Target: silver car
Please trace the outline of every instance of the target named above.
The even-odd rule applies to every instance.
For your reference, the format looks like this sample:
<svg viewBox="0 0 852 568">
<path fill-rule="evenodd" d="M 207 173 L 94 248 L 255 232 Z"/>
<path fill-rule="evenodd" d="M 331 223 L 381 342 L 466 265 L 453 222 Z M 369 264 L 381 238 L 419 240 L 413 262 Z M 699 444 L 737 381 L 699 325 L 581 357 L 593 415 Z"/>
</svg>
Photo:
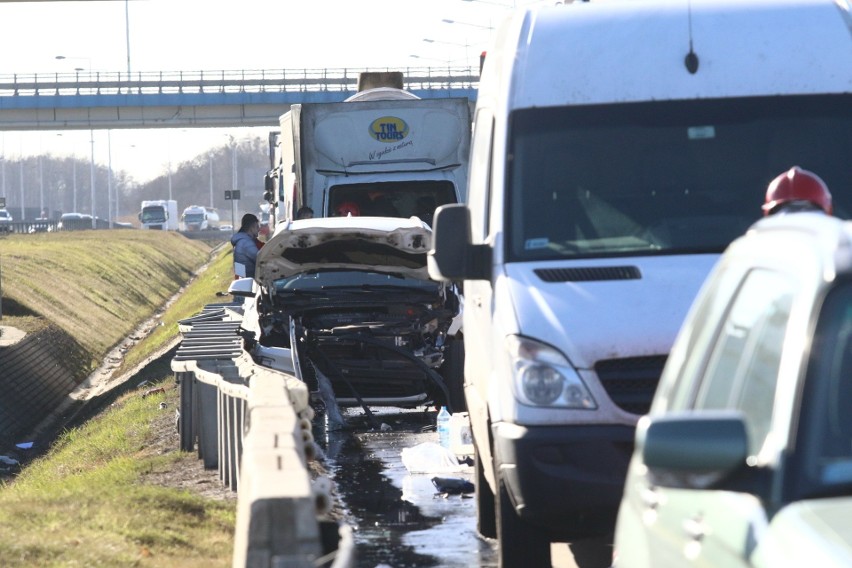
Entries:
<svg viewBox="0 0 852 568">
<path fill-rule="evenodd" d="M 757 567 L 799 566 L 852 567 L 852 395 L 852 223 L 816 213 L 797 213 L 761 220 L 728 248 L 692 307 L 671 352 L 649 413 L 637 426 L 635 450 L 627 475 L 615 536 L 615 567 L 667 568 L 672 566 Z"/>
<path fill-rule="evenodd" d="M 12 224 L 14 220 L 11 214 L 8 210 L 4 209 L 0 209 L 0 232 L 12 232 Z"/>
</svg>

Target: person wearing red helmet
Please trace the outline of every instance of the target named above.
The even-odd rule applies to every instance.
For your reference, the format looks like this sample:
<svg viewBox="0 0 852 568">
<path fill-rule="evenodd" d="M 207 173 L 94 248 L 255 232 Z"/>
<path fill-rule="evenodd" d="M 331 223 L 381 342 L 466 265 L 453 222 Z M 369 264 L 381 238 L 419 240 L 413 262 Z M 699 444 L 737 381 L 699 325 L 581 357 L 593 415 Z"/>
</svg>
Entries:
<svg viewBox="0 0 852 568">
<path fill-rule="evenodd" d="M 827 185 L 819 176 L 798 166 L 794 166 L 771 181 L 767 188 L 764 204 L 762 208 L 764 216 L 785 213 L 803 211 L 822 211 L 830 216 L 833 212 L 832 197 Z"/>
</svg>

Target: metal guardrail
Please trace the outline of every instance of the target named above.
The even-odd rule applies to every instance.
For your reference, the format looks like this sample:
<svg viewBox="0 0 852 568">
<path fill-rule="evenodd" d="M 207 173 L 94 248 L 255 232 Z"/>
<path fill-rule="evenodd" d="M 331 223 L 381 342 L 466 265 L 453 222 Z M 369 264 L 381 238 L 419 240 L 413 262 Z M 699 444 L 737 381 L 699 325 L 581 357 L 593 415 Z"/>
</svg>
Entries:
<svg viewBox="0 0 852 568">
<path fill-rule="evenodd" d="M 378 71 L 374 68 L 334 68 L 328 69 L 300 69 L 143 72 L 84 71 L 71 73 L 43 73 L 0 75 L 0 108 L 10 105 L 1 103 L 4 97 L 19 97 L 135 94 L 139 95 L 241 93 L 272 93 L 326 91 L 355 91 L 359 74 L 364 71 Z M 406 90 L 433 90 L 467 88 L 476 88 L 479 78 L 478 69 L 470 67 L 415 67 L 383 69 L 379 71 L 402 71 Z"/>
<path fill-rule="evenodd" d="M 323 518 L 332 505 L 331 481 L 323 477 L 312 480 L 306 464 L 316 456 L 310 422 L 313 416 L 307 386 L 293 375 L 256 365 L 244 350 L 241 337 L 237 333 L 241 319 L 241 304 L 216 304 L 207 306 L 200 314 L 179 323 L 182 341 L 171 363 L 181 394 L 178 424 L 182 451 L 197 451 L 206 469 L 218 468 L 220 480 L 238 494 L 233 565 L 268 568 L 329 566 L 333 568 L 351 568 L 356 563 L 351 528 Z"/>
<path fill-rule="evenodd" d="M 61 222 L 54 219 L 45 220 L 39 219 L 38 220 L 6 222 L 0 223 L 0 237 L 11 234 L 33 234 L 47 232 L 62 232 L 82 230 L 89 230 L 93 229 L 91 219 L 76 219 L 69 221 Z M 125 224 L 112 223 L 111 227 L 109 221 L 102 219 L 97 219 L 95 228 L 100 230 L 105 229 L 121 229 L 132 228 L 132 226 Z"/>
</svg>

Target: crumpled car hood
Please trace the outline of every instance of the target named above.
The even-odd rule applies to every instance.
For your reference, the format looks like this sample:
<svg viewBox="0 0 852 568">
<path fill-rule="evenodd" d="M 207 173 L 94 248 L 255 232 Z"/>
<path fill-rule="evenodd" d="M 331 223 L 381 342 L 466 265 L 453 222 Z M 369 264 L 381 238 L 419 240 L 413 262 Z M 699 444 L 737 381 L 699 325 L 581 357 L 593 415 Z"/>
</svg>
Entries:
<svg viewBox="0 0 852 568">
<path fill-rule="evenodd" d="M 301 273 L 318 270 L 346 269 L 351 270 L 367 270 L 429 280 L 426 262 L 426 254 L 431 246 L 431 229 L 417 218 L 406 219 L 379 217 L 337 217 L 308 219 L 283 223 L 277 227 L 273 236 L 258 253 L 256 265 L 255 279 L 264 287 L 269 287 L 275 280 Z"/>
</svg>

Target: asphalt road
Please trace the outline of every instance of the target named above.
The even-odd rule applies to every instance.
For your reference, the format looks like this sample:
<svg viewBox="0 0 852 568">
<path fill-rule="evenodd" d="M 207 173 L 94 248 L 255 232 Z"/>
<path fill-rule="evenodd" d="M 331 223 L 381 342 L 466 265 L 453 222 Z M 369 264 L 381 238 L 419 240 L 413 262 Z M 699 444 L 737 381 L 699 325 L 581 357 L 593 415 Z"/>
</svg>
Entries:
<svg viewBox="0 0 852 568">
<path fill-rule="evenodd" d="M 480 537 L 476 532 L 475 501 L 471 495 L 452 495 L 439 492 L 432 481 L 433 476 L 473 482 L 473 467 L 461 466 L 457 472 L 410 473 L 402 459 L 403 448 L 411 448 L 408 456 L 427 455 L 425 444 L 439 442 L 435 428 L 435 409 L 371 409 L 375 415 L 373 420 L 360 408 L 344 409 L 344 417 L 350 429 L 345 431 L 327 432 L 321 425 L 323 419 L 315 420 L 315 438 L 326 454 L 326 464 L 336 484 L 338 494 L 345 507 L 346 522 L 354 528 L 359 568 L 444 567 L 484 568 L 497 566 L 496 541 Z M 578 568 L 567 544 L 553 544 L 553 567 L 558 568 Z"/>
</svg>

